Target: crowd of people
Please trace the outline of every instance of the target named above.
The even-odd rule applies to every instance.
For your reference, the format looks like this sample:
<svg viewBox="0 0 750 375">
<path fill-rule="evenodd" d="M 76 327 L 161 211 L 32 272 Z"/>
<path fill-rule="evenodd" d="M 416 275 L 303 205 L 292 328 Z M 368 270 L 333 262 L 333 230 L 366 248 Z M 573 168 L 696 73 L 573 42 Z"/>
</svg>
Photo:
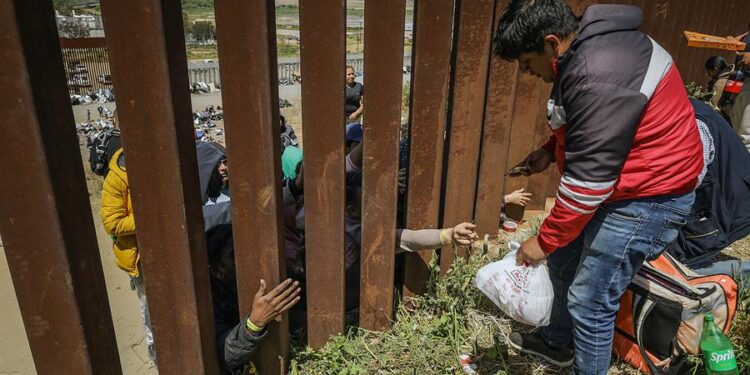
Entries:
<svg viewBox="0 0 750 375">
<path fill-rule="evenodd" d="M 747 106 L 736 119 L 731 112 L 718 113 L 704 103 L 689 99 L 679 72 L 668 52 L 639 30 L 643 16 L 637 7 L 618 5 L 591 5 L 579 18 L 563 0 L 511 0 L 501 16 L 494 40 L 497 57 L 518 62 L 520 70 L 553 84 L 547 112 L 552 137 L 513 168 L 511 176 L 539 174 L 555 163 L 562 176 L 554 206 L 536 236 L 523 243 L 518 251 L 517 264 L 547 262 L 555 292 L 550 325 L 531 333 L 512 332 L 509 344 L 523 353 L 533 354 L 561 367 L 573 366 L 575 374 L 605 374 L 610 363 L 614 326 L 619 300 L 642 264 L 666 251 L 702 274 L 750 272 L 750 262 L 715 260 L 715 256 L 731 243 L 750 234 L 750 152 L 750 134 L 731 128 L 750 130 L 750 89 L 738 96 L 733 107 Z M 231 172 L 224 146 L 211 142 L 195 142 L 214 310 L 216 345 L 223 373 L 240 372 L 265 336 L 268 322 L 289 311 L 291 326 L 305 331 L 305 263 L 304 154 L 291 125 L 280 117 L 282 217 L 287 279 L 268 292 L 268 282 L 261 279 L 250 312 L 239 309 L 231 215 Z M 345 269 L 345 306 L 349 325 L 358 323 L 361 241 L 364 86 L 354 80 L 354 68 L 346 67 L 345 166 L 345 240 L 343 258 Z M 151 360 L 156 361 L 123 148 L 110 152 L 102 196 L 102 220 L 107 233 L 111 235 L 117 266 L 127 273 L 139 298 Z M 470 245 L 478 236 L 472 223 L 463 221 L 443 229 L 406 229 L 399 223 L 393 251 L 402 252 Z M 713 78 L 708 87 L 719 91 L 732 68 L 717 56 L 706 63 L 707 73 Z M 399 170 L 399 200 L 405 199 L 408 140 L 402 141 Z M 525 206 L 532 195 L 522 189 L 504 196 L 504 202 Z M 741 61 L 750 60 L 750 48 L 739 55 Z M 748 32 L 737 38 L 750 39 Z M 509 220 L 499 213 L 500 221 Z"/>
<path fill-rule="evenodd" d="M 305 278 L 305 229 L 303 152 L 293 128 L 284 117 L 280 116 L 281 171 L 282 177 L 284 254 L 289 278 L 267 294 L 266 282 L 262 280 L 251 311 L 241 318 L 238 304 L 232 235 L 230 171 L 225 149 L 221 144 L 196 140 L 197 164 L 206 234 L 218 351 L 223 370 L 228 373 L 242 368 L 265 334 L 265 325 L 277 316 L 290 310 L 292 326 L 304 331 L 306 323 L 304 292 Z M 152 361 L 157 364 L 140 258 L 124 153 L 117 131 L 116 137 L 92 146 L 93 151 L 100 147 L 104 152 L 97 154 L 92 151 L 92 158 L 108 155 L 106 169 L 99 174 L 105 175 L 102 194 L 102 219 L 106 232 L 113 237 L 113 247 L 117 266 L 127 273 L 131 280 L 131 286 L 138 296 L 148 350 Z M 345 168 L 346 178 L 345 243 L 344 260 L 346 275 L 345 303 L 348 324 L 356 324 L 358 319 L 361 234 L 363 125 L 359 123 L 345 124 Z M 451 245 L 468 246 L 477 237 L 473 224 L 466 222 L 447 229 L 426 229 L 420 230 L 398 229 L 394 249 L 396 253 L 438 248 Z M 506 195 L 504 202 L 525 206 L 532 195 L 521 189 Z M 401 200 L 404 196 L 406 184 L 405 161 L 408 156 L 402 155 L 398 183 Z M 119 129 L 116 112 L 112 120 L 113 130 Z M 408 149 L 402 146 L 401 151 L 404 155 Z"/>
</svg>

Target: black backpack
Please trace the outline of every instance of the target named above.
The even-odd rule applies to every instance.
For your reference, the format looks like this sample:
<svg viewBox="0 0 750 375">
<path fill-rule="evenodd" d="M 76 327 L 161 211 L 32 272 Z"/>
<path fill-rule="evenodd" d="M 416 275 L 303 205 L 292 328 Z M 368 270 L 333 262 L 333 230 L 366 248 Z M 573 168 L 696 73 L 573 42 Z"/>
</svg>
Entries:
<svg viewBox="0 0 750 375">
<path fill-rule="evenodd" d="M 88 148 L 90 153 L 89 158 L 90 169 L 96 174 L 100 176 L 106 176 L 109 170 L 108 166 L 111 158 L 115 151 L 121 147 L 120 130 L 116 128 L 109 128 L 101 131 L 89 140 Z"/>
</svg>

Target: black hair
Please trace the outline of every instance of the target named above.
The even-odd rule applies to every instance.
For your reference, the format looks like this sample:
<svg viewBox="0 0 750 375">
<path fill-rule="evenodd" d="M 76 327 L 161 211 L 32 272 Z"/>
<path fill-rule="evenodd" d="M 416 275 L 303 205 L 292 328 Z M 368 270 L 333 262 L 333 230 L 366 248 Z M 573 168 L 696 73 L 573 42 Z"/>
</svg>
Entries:
<svg viewBox="0 0 750 375">
<path fill-rule="evenodd" d="M 562 39 L 568 37 L 577 30 L 580 20 L 563 0 L 511 0 L 507 7 L 503 10 L 494 38 L 494 52 L 505 60 L 518 59 L 521 54 L 531 52 L 541 53 L 544 49 L 544 38 L 548 35 L 555 35 Z"/>
<path fill-rule="evenodd" d="M 706 60 L 705 65 L 705 69 L 714 69 L 721 73 L 728 69 L 729 65 L 723 57 L 719 56 L 711 56 Z"/>
<path fill-rule="evenodd" d="M 223 186 L 223 179 L 219 171 L 219 164 L 212 170 L 207 187 L 207 196 L 213 199 L 217 198 L 221 195 L 222 191 L 221 190 Z"/>
<path fill-rule="evenodd" d="M 358 190 L 361 190 L 362 186 L 362 175 L 361 171 L 354 171 L 346 173 L 346 190 L 345 188 L 346 196 L 346 203 L 351 204 L 357 199 L 359 195 Z"/>
</svg>

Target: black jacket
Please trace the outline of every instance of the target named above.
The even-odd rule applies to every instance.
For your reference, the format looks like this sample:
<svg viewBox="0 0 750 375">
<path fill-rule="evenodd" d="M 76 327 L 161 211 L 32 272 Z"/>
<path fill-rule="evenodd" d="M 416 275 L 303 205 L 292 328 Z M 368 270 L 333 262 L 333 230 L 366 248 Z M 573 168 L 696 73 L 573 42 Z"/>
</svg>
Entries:
<svg viewBox="0 0 750 375">
<path fill-rule="evenodd" d="M 240 373 L 246 364 L 250 363 L 251 356 L 257 349 L 260 343 L 267 335 L 267 329 L 257 333 L 250 332 L 246 326 L 247 315 L 240 320 L 237 291 L 229 289 L 212 279 L 211 282 L 217 349 L 222 374 L 231 374 Z"/>
<path fill-rule="evenodd" d="M 217 351 L 221 374 L 241 374 L 245 365 L 249 364 L 252 355 L 267 334 L 266 330 L 256 333 L 249 331 L 246 325 L 248 315 L 240 319 L 238 296 L 236 286 L 231 287 L 227 286 L 211 275 L 211 288 Z M 220 256 L 221 249 L 225 248 L 227 243 L 233 241 L 231 225 L 225 223 L 215 226 L 206 228 L 208 258 L 210 259 Z M 205 207 L 215 207 L 220 205 L 204 206 Z"/>
<path fill-rule="evenodd" d="M 706 124 L 712 137 L 715 151 L 714 160 L 708 166 L 706 175 L 696 192 L 696 199 L 687 222 L 676 240 L 667 251 L 685 264 L 693 267 L 706 265 L 720 251 L 734 242 L 750 234 L 750 155 L 730 125 L 717 113 L 704 103 L 692 99 L 697 118 Z"/>
</svg>

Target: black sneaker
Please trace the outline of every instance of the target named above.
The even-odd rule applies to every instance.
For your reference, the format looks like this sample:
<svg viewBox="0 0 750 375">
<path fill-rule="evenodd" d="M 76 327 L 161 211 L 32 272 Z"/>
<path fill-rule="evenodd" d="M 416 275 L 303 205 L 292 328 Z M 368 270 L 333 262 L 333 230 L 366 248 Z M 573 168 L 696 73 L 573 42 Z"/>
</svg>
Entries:
<svg viewBox="0 0 750 375">
<path fill-rule="evenodd" d="M 550 346 L 543 340 L 539 331 L 536 332 L 526 333 L 511 332 L 510 336 L 509 345 L 520 352 L 537 356 L 554 365 L 560 367 L 568 367 L 573 365 L 574 361 L 574 354 L 572 348 L 554 348 Z"/>
</svg>

